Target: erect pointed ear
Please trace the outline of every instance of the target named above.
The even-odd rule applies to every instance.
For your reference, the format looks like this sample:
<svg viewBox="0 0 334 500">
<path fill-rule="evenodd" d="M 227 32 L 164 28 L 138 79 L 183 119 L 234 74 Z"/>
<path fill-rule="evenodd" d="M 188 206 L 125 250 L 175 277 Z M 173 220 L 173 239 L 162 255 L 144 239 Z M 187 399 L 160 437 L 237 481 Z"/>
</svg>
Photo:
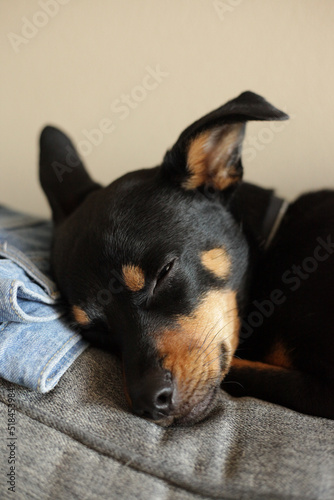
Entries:
<svg viewBox="0 0 334 500">
<path fill-rule="evenodd" d="M 191 190 L 205 186 L 222 191 L 236 184 L 242 177 L 243 170 L 241 162 L 241 155 L 242 143 L 245 131 L 245 123 L 250 120 L 282 120 L 289 119 L 288 115 L 273 106 L 260 96 L 252 92 L 248 91 L 206 115 L 191 125 L 182 133 L 174 146 L 166 153 L 163 163 L 163 172 L 175 181 L 181 184 L 184 189 Z"/>
<path fill-rule="evenodd" d="M 40 138 L 40 159 L 39 172 L 40 182 L 47 197 L 53 213 L 53 218 L 56 225 L 73 212 L 90 192 L 102 187 L 93 181 L 82 164 L 81 160 L 69 138 L 57 128 L 48 126 L 43 129 Z"/>
</svg>

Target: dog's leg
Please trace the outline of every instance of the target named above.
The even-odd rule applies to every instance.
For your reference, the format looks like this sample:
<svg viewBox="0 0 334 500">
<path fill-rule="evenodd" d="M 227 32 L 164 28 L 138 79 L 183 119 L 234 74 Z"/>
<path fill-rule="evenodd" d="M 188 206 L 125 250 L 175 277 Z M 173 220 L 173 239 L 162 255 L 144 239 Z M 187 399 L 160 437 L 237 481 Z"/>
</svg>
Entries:
<svg viewBox="0 0 334 500">
<path fill-rule="evenodd" d="M 311 415 L 334 419 L 334 386 L 327 382 L 316 377 L 296 370 L 283 368 L 259 362 L 234 358 L 230 370 L 222 383 L 222 388 L 231 395 L 237 397 L 248 396 L 255 397 L 270 402 L 284 406 L 299 412 Z"/>
</svg>

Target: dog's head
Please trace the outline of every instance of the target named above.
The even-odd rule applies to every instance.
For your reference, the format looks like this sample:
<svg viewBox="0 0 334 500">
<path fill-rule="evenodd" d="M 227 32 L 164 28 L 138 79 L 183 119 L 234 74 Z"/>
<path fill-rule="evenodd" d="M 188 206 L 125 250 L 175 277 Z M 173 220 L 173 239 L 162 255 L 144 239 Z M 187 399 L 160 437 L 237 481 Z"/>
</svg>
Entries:
<svg viewBox="0 0 334 500">
<path fill-rule="evenodd" d="M 160 166 L 128 173 L 104 188 L 91 180 L 69 139 L 57 129 L 47 126 L 41 134 L 40 173 L 41 183 L 52 208 L 55 227 L 52 261 L 53 271 L 60 290 L 70 306 L 73 319 L 94 338 L 101 337 L 116 345 L 122 356 L 125 392 L 134 413 L 165 423 L 192 423 L 204 417 L 213 405 L 220 384 L 229 367 L 238 343 L 239 308 L 248 260 L 248 249 L 241 229 L 229 211 L 229 203 L 235 188 L 242 176 L 241 149 L 246 121 L 251 120 L 279 120 L 288 117 L 255 93 L 246 92 L 189 126 L 166 154 Z"/>
</svg>

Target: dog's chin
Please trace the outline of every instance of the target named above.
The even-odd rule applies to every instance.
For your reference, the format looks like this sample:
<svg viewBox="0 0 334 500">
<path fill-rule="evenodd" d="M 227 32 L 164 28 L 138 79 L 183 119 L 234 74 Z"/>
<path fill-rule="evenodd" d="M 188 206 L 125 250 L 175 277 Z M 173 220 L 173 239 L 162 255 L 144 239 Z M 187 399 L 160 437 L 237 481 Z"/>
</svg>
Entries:
<svg viewBox="0 0 334 500">
<path fill-rule="evenodd" d="M 211 412 L 215 407 L 217 403 L 218 386 L 212 390 L 198 403 L 191 408 L 186 414 L 182 415 L 169 416 L 164 419 L 153 421 L 158 425 L 162 427 L 181 426 L 191 426 L 205 419 Z"/>
</svg>

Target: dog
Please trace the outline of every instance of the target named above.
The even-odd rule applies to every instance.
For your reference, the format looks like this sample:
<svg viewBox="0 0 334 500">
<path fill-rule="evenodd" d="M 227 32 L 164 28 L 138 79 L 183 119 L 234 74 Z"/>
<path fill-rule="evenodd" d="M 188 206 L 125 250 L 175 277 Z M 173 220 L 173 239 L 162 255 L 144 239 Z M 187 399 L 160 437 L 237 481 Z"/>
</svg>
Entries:
<svg viewBox="0 0 334 500">
<path fill-rule="evenodd" d="M 183 131 L 174 145 L 165 155 L 160 166 L 127 173 L 104 188 L 92 180 L 69 138 L 57 128 L 46 126 L 40 136 L 40 182 L 52 209 L 54 232 L 51 259 L 53 276 L 68 307 L 71 320 L 88 340 L 99 347 L 117 352 L 121 356 L 125 394 L 133 413 L 163 425 L 190 425 L 205 419 L 215 407 L 219 390 L 223 389 L 235 397 L 250 396 L 281 405 L 305 414 L 333 419 L 334 415 L 334 305 L 332 291 L 334 276 L 334 245 L 331 238 L 334 221 L 334 192 L 329 190 L 305 194 L 289 205 L 275 196 L 274 192 L 242 181 L 241 153 L 246 123 L 251 120 L 286 120 L 288 116 L 255 93 L 247 91 L 196 121 Z"/>
</svg>

